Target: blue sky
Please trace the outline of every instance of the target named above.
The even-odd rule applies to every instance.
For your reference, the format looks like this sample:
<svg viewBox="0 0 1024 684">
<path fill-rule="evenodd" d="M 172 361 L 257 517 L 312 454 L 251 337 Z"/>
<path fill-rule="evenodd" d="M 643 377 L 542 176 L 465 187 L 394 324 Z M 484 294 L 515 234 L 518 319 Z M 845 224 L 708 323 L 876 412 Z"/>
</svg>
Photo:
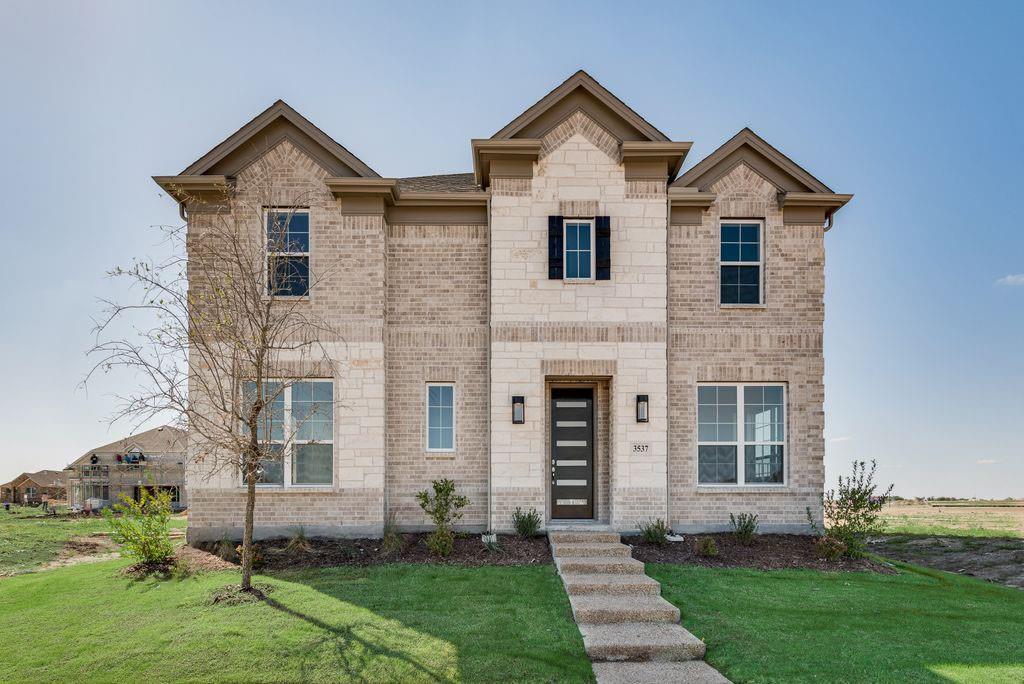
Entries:
<svg viewBox="0 0 1024 684">
<path fill-rule="evenodd" d="M 85 392 L 76 387 L 85 373 L 97 296 L 119 294 L 103 271 L 157 248 L 152 225 L 177 221 L 176 210 L 149 178 L 178 172 L 280 96 L 385 176 L 467 171 L 471 168 L 469 138 L 489 136 L 577 69 L 584 68 L 671 138 L 695 141 L 687 168 L 747 125 L 836 190 L 857 194 L 827 237 L 826 410 L 829 481 L 855 458 L 879 459 L 881 476 L 905 495 L 1024 496 L 1024 234 L 1017 214 L 1024 183 L 1024 54 L 1019 47 L 1024 4 L 862 3 L 842 10 L 832 3 L 647 3 L 623 11 L 623 3 L 518 3 L 491 10 L 488 3 L 63 3 L 10 1 L 0 4 L 3 158 L 0 175 L 12 285 L 0 302 L 0 482 L 24 470 L 62 466 L 90 447 L 119 437 L 122 426 L 107 426 L 116 379 L 102 379 Z"/>
</svg>

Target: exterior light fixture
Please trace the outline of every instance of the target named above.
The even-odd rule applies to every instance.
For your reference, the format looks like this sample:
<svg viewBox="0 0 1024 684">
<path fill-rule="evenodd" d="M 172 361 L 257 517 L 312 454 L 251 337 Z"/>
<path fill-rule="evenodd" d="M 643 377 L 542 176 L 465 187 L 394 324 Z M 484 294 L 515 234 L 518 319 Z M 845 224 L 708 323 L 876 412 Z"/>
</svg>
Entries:
<svg viewBox="0 0 1024 684">
<path fill-rule="evenodd" d="M 648 412 L 649 402 L 649 397 L 645 394 L 638 394 L 636 398 L 636 421 L 639 423 L 645 423 L 649 422 L 649 416 Z"/>
<path fill-rule="evenodd" d="M 512 396 L 512 424 L 525 424 L 525 396 Z"/>
</svg>

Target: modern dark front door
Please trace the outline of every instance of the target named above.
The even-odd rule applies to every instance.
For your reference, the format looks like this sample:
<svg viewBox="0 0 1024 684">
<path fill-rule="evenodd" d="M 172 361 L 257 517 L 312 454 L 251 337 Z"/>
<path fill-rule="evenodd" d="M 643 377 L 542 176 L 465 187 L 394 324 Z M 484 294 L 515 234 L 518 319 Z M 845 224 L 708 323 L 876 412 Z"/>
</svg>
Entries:
<svg viewBox="0 0 1024 684">
<path fill-rule="evenodd" d="M 551 518 L 556 519 L 592 519 L 594 515 L 594 429 L 593 392 L 592 388 L 552 388 L 551 441 Z"/>
</svg>

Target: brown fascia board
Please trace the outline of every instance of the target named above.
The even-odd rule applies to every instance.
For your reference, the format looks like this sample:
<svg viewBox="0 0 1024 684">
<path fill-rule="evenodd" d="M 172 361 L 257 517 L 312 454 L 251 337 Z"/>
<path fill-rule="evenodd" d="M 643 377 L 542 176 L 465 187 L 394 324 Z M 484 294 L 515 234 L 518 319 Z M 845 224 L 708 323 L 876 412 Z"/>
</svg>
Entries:
<svg viewBox="0 0 1024 684">
<path fill-rule="evenodd" d="M 640 132 L 653 141 L 666 141 L 670 139 L 602 85 L 585 71 L 579 70 L 492 136 L 493 139 L 505 139 L 510 138 L 527 126 L 551 107 L 578 87 L 582 87 L 611 110 L 627 121 Z"/>
<path fill-rule="evenodd" d="M 394 206 L 466 206 L 485 205 L 490 194 L 484 191 L 474 192 L 437 192 L 405 191 L 399 193 Z"/>
<path fill-rule="evenodd" d="M 394 204 L 398 193 L 397 180 L 392 178 L 365 178 L 343 177 L 330 177 L 325 179 L 325 184 L 332 194 L 337 198 L 348 196 L 372 196 L 381 198 L 388 204 Z"/>
<path fill-rule="evenodd" d="M 692 147 L 693 142 L 653 141 L 649 142 L 643 141 L 624 141 L 621 145 L 622 158 L 624 162 L 632 160 L 653 161 L 663 161 L 666 163 L 667 177 L 670 182 L 675 178 L 681 168 L 688 153 Z"/>
<path fill-rule="evenodd" d="M 717 197 L 716 193 L 698 191 L 694 188 L 670 187 L 667 192 L 670 203 L 674 206 L 679 206 L 708 208 L 713 204 Z"/>
<path fill-rule="evenodd" d="M 180 173 L 181 176 L 200 175 L 250 140 L 279 117 L 283 117 L 293 125 L 311 138 L 343 164 L 364 177 L 379 178 L 379 174 L 282 100 L 277 101 Z"/>
<path fill-rule="evenodd" d="M 844 206 L 852 199 L 853 194 L 790 192 L 778 194 L 779 207 L 783 209 L 784 224 L 795 224 L 825 225 L 827 230 L 831 229 L 832 225 L 831 219 L 834 213 Z"/>
<path fill-rule="evenodd" d="M 407 224 L 450 225 L 488 225 L 487 206 L 489 192 L 421 192 L 407 191 L 400 193 L 395 205 L 386 210 L 388 223 L 394 225 Z"/>
<path fill-rule="evenodd" d="M 478 185 L 485 188 L 489 184 L 490 170 L 490 164 L 493 159 L 516 160 L 532 163 L 538 159 L 542 141 L 538 139 L 471 139 L 471 146 L 473 158 L 474 178 Z"/>
<path fill-rule="evenodd" d="M 188 175 L 179 175 L 175 176 L 153 176 L 153 181 L 172 197 L 181 202 L 199 196 L 212 193 L 226 193 L 233 182 L 232 178 L 221 175 L 202 176 Z"/>
<path fill-rule="evenodd" d="M 755 152 L 776 168 L 789 175 L 809 191 L 821 193 L 832 193 L 831 189 L 785 155 L 758 136 L 750 128 L 744 128 L 675 181 L 673 185 L 680 186 L 705 187 L 732 169 L 718 169 L 718 173 L 713 173 L 719 165 L 735 152 L 746 146 Z M 794 188 L 778 188 L 783 191 L 789 191 Z"/>
</svg>

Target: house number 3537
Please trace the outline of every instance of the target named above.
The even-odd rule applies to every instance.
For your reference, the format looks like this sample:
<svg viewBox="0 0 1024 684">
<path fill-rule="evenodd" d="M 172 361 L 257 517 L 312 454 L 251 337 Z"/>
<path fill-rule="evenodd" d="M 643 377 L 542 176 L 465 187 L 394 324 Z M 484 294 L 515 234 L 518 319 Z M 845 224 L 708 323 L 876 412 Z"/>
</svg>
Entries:
<svg viewBox="0 0 1024 684">
<path fill-rule="evenodd" d="M 652 446 L 648 443 L 632 443 L 632 453 L 648 453 Z"/>
</svg>

